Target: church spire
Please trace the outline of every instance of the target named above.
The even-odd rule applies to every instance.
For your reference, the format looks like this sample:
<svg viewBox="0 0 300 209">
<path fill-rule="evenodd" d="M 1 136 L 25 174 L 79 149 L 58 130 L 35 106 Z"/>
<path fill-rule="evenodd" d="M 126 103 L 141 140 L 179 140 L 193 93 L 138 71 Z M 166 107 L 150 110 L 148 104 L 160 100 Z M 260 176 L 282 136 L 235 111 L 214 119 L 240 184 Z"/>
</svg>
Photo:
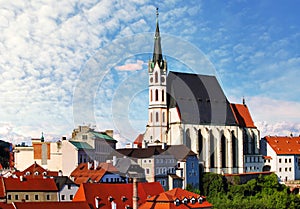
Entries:
<svg viewBox="0 0 300 209">
<path fill-rule="evenodd" d="M 159 13 L 158 12 L 158 8 L 156 8 L 156 30 L 154 40 L 154 46 L 153 61 L 154 63 L 159 62 L 163 60 L 162 53 L 161 45 L 161 41 L 159 29 L 158 17 Z"/>
</svg>

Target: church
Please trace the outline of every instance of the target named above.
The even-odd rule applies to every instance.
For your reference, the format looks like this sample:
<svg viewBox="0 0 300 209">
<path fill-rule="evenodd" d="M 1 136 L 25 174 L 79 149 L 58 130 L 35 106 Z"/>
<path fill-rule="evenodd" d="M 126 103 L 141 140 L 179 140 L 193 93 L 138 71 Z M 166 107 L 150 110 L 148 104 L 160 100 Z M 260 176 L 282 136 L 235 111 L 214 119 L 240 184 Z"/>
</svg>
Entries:
<svg viewBox="0 0 300 209">
<path fill-rule="evenodd" d="M 242 104 L 233 104 L 228 101 L 218 81 L 215 76 L 168 71 L 167 61 L 163 57 L 158 19 L 158 13 L 157 13 L 155 37 L 154 38 L 154 50 L 152 59 L 148 63 L 149 85 L 149 95 L 148 122 L 145 133 L 136 139 L 135 144 L 144 147 L 154 145 L 184 145 L 197 154 L 201 166 L 204 172 L 213 172 L 221 174 L 230 174 L 250 172 L 258 172 L 262 171 L 264 159 L 259 153 L 259 148 L 260 132 L 254 124 L 247 106 L 244 99 Z"/>
</svg>

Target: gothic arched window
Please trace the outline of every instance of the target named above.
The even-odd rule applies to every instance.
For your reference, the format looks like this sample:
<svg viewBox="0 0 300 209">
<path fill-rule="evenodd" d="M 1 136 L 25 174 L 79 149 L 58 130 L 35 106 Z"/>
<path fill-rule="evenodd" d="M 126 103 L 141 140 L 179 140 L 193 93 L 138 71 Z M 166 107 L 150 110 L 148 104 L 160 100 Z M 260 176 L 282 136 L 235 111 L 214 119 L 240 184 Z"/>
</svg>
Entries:
<svg viewBox="0 0 300 209">
<path fill-rule="evenodd" d="M 158 101 L 158 90 L 156 88 L 155 93 L 155 101 Z"/>
<path fill-rule="evenodd" d="M 164 90 L 162 90 L 162 102 L 164 102 Z"/>
<path fill-rule="evenodd" d="M 165 120 L 165 112 L 163 112 L 162 115 L 162 121 L 164 124 Z"/>
<path fill-rule="evenodd" d="M 160 121 L 159 120 L 159 115 L 157 111 L 156 113 L 156 122 Z"/>
<path fill-rule="evenodd" d="M 150 90 L 150 100 L 152 103 L 153 95 L 152 94 L 152 90 Z"/>
</svg>

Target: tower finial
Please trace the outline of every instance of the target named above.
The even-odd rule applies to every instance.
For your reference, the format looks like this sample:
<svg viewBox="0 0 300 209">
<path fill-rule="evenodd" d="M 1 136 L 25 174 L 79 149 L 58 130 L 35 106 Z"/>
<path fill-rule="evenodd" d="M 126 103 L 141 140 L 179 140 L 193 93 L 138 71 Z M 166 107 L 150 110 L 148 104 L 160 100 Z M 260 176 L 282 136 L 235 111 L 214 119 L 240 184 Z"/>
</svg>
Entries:
<svg viewBox="0 0 300 209">
<path fill-rule="evenodd" d="M 244 95 L 242 101 L 244 106 L 245 104 L 246 106 Z"/>
<path fill-rule="evenodd" d="M 162 60 L 163 60 L 161 46 L 160 34 L 159 29 L 158 17 L 159 13 L 158 12 L 158 8 L 156 8 L 156 28 L 154 40 L 154 46 L 153 61 L 154 63 L 159 62 Z"/>
<path fill-rule="evenodd" d="M 44 142 L 44 136 L 42 131 L 41 142 Z"/>
</svg>

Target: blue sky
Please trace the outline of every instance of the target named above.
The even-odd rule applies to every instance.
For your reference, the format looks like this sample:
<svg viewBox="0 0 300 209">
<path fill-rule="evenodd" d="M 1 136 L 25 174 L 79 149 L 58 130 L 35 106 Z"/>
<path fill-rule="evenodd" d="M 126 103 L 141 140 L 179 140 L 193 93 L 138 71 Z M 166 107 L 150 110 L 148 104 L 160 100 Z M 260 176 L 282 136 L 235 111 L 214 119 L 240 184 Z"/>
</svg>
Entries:
<svg viewBox="0 0 300 209">
<path fill-rule="evenodd" d="M 262 1 L 248 1 L 244 0 L 228 1 L 186 1 L 172 0 L 168 1 L 110 0 L 88 0 L 84 1 L 66 0 L 64 1 L 5 1 L 0 4 L 0 89 L 1 93 L 0 108 L 0 139 L 15 142 L 19 142 L 35 137 L 40 137 L 42 130 L 45 134 L 46 139 L 59 138 L 63 135 L 70 135 L 74 127 L 82 123 L 96 125 L 98 130 L 115 129 L 116 137 L 123 143 L 134 138 L 137 134 L 144 131 L 147 119 L 147 61 L 151 56 L 155 26 L 155 8 L 159 7 L 159 19 L 163 50 L 169 65 L 169 70 L 213 74 L 217 76 L 229 101 L 240 104 L 244 96 L 256 124 L 261 131 L 262 136 L 271 134 L 284 135 L 291 133 L 300 134 L 300 91 L 298 87 L 300 72 L 300 15 L 297 10 L 300 6 L 300 2 L 295 0 L 279 1 L 266 0 Z"/>
</svg>

